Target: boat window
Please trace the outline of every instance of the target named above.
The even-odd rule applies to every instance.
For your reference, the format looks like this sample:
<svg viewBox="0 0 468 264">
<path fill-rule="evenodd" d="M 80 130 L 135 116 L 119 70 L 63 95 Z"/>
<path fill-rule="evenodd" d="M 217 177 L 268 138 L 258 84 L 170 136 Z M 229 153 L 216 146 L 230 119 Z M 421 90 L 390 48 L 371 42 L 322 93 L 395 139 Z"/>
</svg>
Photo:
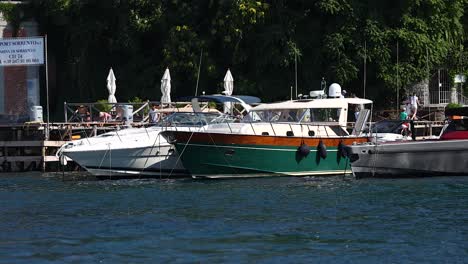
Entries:
<svg viewBox="0 0 468 264">
<path fill-rule="evenodd" d="M 339 119 L 341 108 L 322 108 L 318 109 L 312 108 L 310 109 L 281 109 L 269 110 L 255 111 L 250 113 L 243 121 L 246 122 L 256 121 L 269 122 L 330 122 L 339 121 Z"/>
<path fill-rule="evenodd" d="M 406 122 L 408 121 L 390 120 L 383 120 L 374 124 L 371 129 L 372 133 L 400 133 L 401 131 L 401 124 Z M 369 131 L 366 128 L 364 132 L 365 132 Z"/>
<path fill-rule="evenodd" d="M 468 119 L 453 119 L 455 120 L 451 120 L 451 121 L 447 127 L 446 131 L 468 131 Z"/>
<path fill-rule="evenodd" d="M 330 129 L 338 136 L 345 136 L 350 135 L 340 126 L 330 126 Z"/>
<path fill-rule="evenodd" d="M 169 125 L 174 126 L 172 125 L 179 126 L 202 126 L 207 124 L 214 123 L 228 122 L 233 120 L 233 118 L 230 118 L 228 115 L 216 113 L 194 113 L 192 112 L 182 113 L 174 113 L 166 117 L 162 121 L 162 125 L 165 126 Z"/>
<path fill-rule="evenodd" d="M 97 136 L 98 137 L 102 137 L 100 138 L 105 137 L 112 137 L 116 136 L 116 133 L 114 132 L 107 132 L 109 133 L 105 133 Z"/>
<path fill-rule="evenodd" d="M 328 122 L 339 121 L 340 114 L 341 110 L 341 108 L 311 108 L 309 112 L 309 116 L 305 115 L 304 119 L 304 122 Z M 309 121 L 305 121 L 306 120 L 311 120 Z"/>
<path fill-rule="evenodd" d="M 300 118 L 301 118 L 304 111 L 303 109 L 278 109 L 276 110 L 272 110 L 258 111 L 252 112 L 248 119 L 246 118 L 243 120 L 247 122 L 252 121 L 275 122 L 299 122 Z"/>
</svg>

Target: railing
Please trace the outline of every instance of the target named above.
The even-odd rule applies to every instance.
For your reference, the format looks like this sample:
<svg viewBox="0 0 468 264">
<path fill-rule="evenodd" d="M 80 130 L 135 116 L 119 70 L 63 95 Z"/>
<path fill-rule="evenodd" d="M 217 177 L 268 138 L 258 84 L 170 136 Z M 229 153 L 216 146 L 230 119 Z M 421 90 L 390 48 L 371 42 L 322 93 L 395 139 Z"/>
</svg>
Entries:
<svg viewBox="0 0 468 264">
<path fill-rule="evenodd" d="M 86 122 L 101 121 L 105 122 L 110 121 L 123 121 L 123 117 L 121 114 L 124 105 L 139 105 L 139 112 L 142 105 L 141 103 L 137 104 L 133 103 L 70 103 L 64 102 L 64 121 L 68 123 L 77 122 Z M 101 109 L 103 106 L 108 109 L 112 109 L 108 112 Z M 143 103 L 144 108 L 148 106 L 148 102 Z M 132 117 L 134 115 L 132 112 Z"/>
<path fill-rule="evenodd" d="M 462 94 L 458 92 L 457 93 L 457 100 L 459 104 L 464 105 L 468 105 L 468 97 L 467 97 Z"/>
<path fill-rule="evenodd" d="M 451 93 L 450 91 L 430 91 L 429 100 L 430 104 L 446 104 L 450 103 Z"/>
<path fill-rule="evenodd" d="M 131 114 L 133 122 L 146 122 L 148 119 L 148 115 L 150 107 L 153 103 L 159 105 L 159 102 L 148 102 L 136 103 L 70 103 L 64 102 L 64 119 L 66 123 L 81 122 L 89 122 L 98 121 L 105 122 L 114 121 L 118 122 L 125 121 L 125 116 L 122 114 Z M 131 104 L 134 108 L 139 107 L 130 113 L 123 113 L 124 109 Z M 102 111 L 103 106 L 107 109 L 112 109 L 109 111 Z M 164 107 L 172 107 L 169 103 Z"/>
<path fill-rule="evenodd" d="M 93 122 L 97 121 L 104 122 L 122 122 L 130 118 L 125 114 L 131 114 L 131 119 L 134 122 L 141 122 L 143 123 L 148 122 L 150 106 L 155 105 L 159 106 L 158 111 L 164 115 L 165 114 L 176 112 L 193 112 L 194 110 L 190 102 L 174 102 L 163 104 L 159 102 L 154 102 L 146 101 L 148 102 L 134 103 L 70 103 L 64 102 L 64 120 L 68 123 L 74 123 Z M 199 102 L 201 112 L 205 111 L 211 106 L 206 102 Z M 124 113 L 124 110 L 129 110 L 128 106 L 133 106 L 133 111 L 130 113 Z M 241 113 L 238 108 L 233 108 L 234 113 Z M 104 119 L 103 113 L 107 113 L 111 117 Z M 102 111 L 102 108 L 111 109 L 110 111 Z"/>
</svg>

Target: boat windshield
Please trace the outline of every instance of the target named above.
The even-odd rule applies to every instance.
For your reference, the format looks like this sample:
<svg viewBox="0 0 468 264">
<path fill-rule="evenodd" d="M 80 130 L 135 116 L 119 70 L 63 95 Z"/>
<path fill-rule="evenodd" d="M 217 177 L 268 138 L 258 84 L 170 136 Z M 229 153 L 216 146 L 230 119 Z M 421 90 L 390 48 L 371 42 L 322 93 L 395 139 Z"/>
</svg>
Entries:
<svg viewBox="0 0 468 264">
<path fill-rule="evenodd" d="M 235 119 L 225 114 L 217 113 L 203 113 L 187 112 L 185 113 L 180 112 L 174 113 L 169 115 L 163 119 L 160 123 L 163 126 L 203 126 L 209 124 L 225 122 L 231 122 Z"/>
<path fill-rule="evenodd" d="M 399 120 L 384 120 L 377 122 L 372 125 L 371 133 L 401 133 L 402 124 L 407 122 L 409 121 L 403 120 L 405 121 Z M 368 128 L 366 128 L 364 132 L 368 132 Z"/>
<path fill-rule="evenodd" d="M 454 119 L 450 121 L 445 131 L 447 132 L 456 131 L 468 131 L 468 119 Z"/>
<path fill-rule="evenodd" d="M 280 109 L 266 110 L 252 111 L 250 115 L 246 116 L 244 119 L 245 122 L 257 121 L 258 122 L 300 122 L 304 123 L 315 122 L 332 122 L 339 121 L 340 114 L 341 108 L 311 108 L 309 109 Z"/>
</svg>

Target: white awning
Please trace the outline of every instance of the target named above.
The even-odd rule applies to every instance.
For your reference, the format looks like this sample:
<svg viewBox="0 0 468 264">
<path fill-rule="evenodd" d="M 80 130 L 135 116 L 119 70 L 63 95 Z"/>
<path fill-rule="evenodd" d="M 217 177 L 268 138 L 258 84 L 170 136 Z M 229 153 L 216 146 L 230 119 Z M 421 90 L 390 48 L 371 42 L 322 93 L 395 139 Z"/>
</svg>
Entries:
<svg viewBox="0 0 468 264">
<path fill-rule="evenodd" d="M 374 103 L 371 100 L 359 98 L 331 98 L 329 99 L 319 99 L 301 100 L 287 101 L 276 103 L 262 104 L 253 108 L 251 111 L 276 110 L 285 109 L 296 109 L 319 108 L 344 108 L 348 106 L 348 104 L 370 104 Z"/>
</svg>

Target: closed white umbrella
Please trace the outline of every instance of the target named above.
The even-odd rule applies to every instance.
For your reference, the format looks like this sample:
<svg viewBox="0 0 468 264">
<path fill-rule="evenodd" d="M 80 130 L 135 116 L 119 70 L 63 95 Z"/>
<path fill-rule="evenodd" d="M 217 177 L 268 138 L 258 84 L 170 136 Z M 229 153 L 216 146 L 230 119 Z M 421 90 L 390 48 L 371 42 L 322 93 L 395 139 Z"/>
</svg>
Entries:
<svg viewBox="0 0 468 264">
<path fill-rule="evenodd" d="M 229 69 L 228 69 L 226 74 L 224 78 L 224 89 L 223 93 L 226 95 L 232 95 L 234 86 L 234 80 L 232 75 Z"/>
<path fill-rule="evenodd" d="M 170 103 L 171 101 L 170 95 L 171 87 L 171 79 L 170 75 L 169 70 L 167 67 L 166 69 L 163 76 L 161 80 L 161 93 L 162 91 L 161 103 Z"/>
<path fill-rule="evenodd" d="M 113 71 L 112 68 L 111 68 L 107 77 L 107 88 L 109 92 L 108 101 L 110 103 L 117 103 L 117 100 L 115 96 L 116 86 L 116 79 Z"/>
<path fill-rule="evenodd" d="M 224 90 L 222 93 L 229 96 L 232 95 L 234 86 L 234 80 L 232 75 L 229 69 L 228 69 L 224 78 Z M 224 112 L 232 114 L 232 104 L 233 103 L 228 102 L 224 103 Z"/>
</svg>

